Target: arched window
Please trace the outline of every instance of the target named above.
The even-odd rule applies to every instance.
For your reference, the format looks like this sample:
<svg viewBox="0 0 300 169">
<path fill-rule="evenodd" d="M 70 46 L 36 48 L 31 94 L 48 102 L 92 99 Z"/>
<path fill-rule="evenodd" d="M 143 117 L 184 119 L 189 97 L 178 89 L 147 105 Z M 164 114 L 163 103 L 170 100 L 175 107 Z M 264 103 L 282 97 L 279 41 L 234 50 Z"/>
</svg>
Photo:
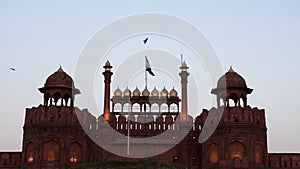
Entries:
<svg viewBox="0 0 300 169">
<path fill-rule="evenodd" d="M 48 150 L 47 157 L 47 161 L 55 161 L 56 159 L 56 152 L 53 150 Z"/>
<path fill-rule="evenodd" d="M 140 112 L 140 105 L 138 103 L 134 103 L 132 107 L 132 112 Z"/>
<path fill-rule="evenodd" d="M 55 93 L 54 93 L 52 97 L 54 98 L 54 105 L 57 106 L 58 100 L 62 98 L 61 94 L 57 92 Z"/>
<path fill-rule="evenodd" d="M 241 160 L 242 160 L 245 154 L 245 148 L 243 144 L 237 141 L 235 142 L 233 142 L 230 146 L 229 150 L 231 159 L 237 159 L 237 158 Z"/>
<path fill-rule="evenodd" d="M 233 93 L 231 94 L 230 94 L 228 99 L 229 103 L 229 107 L 233 107 L 237 106 L 237 103 L 239 99 L 238 98 L 237 94 Z"/>
<path fill-rule="evenodd" d="M 159 105 L 157 103 L 153 103 L 151 106 L 151 112 L 159 112 Z"/>
<path fill-rule="evenodd" d="M 255 151 L 255 162 L 259 164 L 263 163 L 263 148 L 260 144 L 256 144 Z"/>
<path fill-rule="evenodd" d="M 178 112 L 178 106 L 174 103 L 173 102 L 170 106 L 170 112 Z"/>
<path fill-rule="evenodd" d="M 116 112 L 122 112 L 122 105 L 120 103 L 116 103 L 115 105 L 114 103 L 113 111 Z"/>
<path fill-rule="evenodd" d="M 131 110 L 131 105 L 129 103 L 125 103 L 123 106 L 123 112 L 130 112 Z"/>
<path fill-rule="evenodd" d="M 219 160 L 219 155 L 218 148 L 217 144 L 213 143 L 212 142 L 209 146 L 208 150 L 209 162 L 212 163 L 217 163 Z"/>
<path fill-rule="evenodd" d="M 69 161 L 73 163 L 75 163 L 80 162 L 81 156 L 81 149 L 79 144 L 77 143 L 73 143 L 70 145 L 69 154 Z"/>
<path fill-rule="evenodd" d="M 55 161 L 59 159 L 59 148 L 58 144 L 54 141 L 48 141 L 48 142 L 44 144 L 43 149 L 43 160 L 48 161 Z"/>
<path fill-rule="evenodd" d="M 34 150 L 33 144 L 34 143 L 30 142 L 26 145 L 26 146 L 25 150 L 26 148 L 25 154 L 26 162 L 29 162 L 30 163 L 34 161 L 34 152 L 33 154 Z"/>
<path fill-rule="evenodd" d="M 161 112 L 168 112 L 168 105 L 166 103 L 162 103 L 164 104 L 161 104 L 160 109 Z"/>
</svg>

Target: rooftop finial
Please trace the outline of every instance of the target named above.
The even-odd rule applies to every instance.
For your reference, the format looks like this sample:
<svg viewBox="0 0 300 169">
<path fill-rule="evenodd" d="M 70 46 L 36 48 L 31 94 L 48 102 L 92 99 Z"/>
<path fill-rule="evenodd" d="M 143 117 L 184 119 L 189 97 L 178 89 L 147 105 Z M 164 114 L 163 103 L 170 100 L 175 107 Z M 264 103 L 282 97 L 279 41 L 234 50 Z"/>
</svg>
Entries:
<svg viewBox="0 0 300 169">
<path fill-rule="evenodd" d="M 186 63 L 184 59 L 180 68 L 181 69 L 184 71 L 185 71 L 189 68 Z"/>
<path fill-rule="evenodd" d="M 107 60 L 105 64 L 105 66 L 110 66 L 110 63 L 108 59 Z"/>
<path fill-rule="evenodd" d="M 104 69 L 105 67 L 105 70 L 109 71 L 112 67 L 108 59 L 103 67 Z"/>
<path fill-rule="evenodd" d="M 57 72 L 64 72 L 61 65 L 60 65 L 59 70 L 58 68 Z"/>
<path fill-rule="evenodd" d="M 228 72 L 235 72 L 232 67 L 231 65 L 230 68 Z"/>
</svg>

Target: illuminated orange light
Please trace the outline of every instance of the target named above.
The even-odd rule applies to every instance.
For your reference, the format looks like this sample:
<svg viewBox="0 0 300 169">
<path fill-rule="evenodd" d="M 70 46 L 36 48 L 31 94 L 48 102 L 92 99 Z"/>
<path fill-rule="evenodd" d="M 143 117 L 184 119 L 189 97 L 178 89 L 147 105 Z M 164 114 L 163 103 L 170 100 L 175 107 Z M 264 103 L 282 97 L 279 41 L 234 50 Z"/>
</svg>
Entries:
<svg viewBox="0 0 300 169">
<path fill-rule="evenodd" d="M 33 160 L 34 160 L 32 156 L 30 156 L 27 161 L 29 162 L 33 162 Z"/>
<path fill-rule="evenodd" d="M 75 163 L 77 163 L 78 160 L 77 157 L 71 157 L 70 160 L 70 162 Z"/>
</svg>

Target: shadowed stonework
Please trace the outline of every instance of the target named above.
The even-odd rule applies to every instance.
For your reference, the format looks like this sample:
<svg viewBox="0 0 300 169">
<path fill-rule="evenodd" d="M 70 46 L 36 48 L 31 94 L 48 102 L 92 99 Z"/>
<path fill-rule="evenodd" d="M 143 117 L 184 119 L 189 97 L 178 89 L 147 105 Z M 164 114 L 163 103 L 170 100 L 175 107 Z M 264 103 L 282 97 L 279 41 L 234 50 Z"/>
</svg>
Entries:
<svg viewBox="0 0 300 169">
<path fill-rule="evenodd" d="M 216 88 L 212 89 L 211 93 L 217 96 L 217 108 L 213 107 L 209 110 L 203 110 L 195 119 L 189 115 L 187 106 L 188 84 L 188 68 L 185 62 L 181 65 L 179 72 L 181 79 L 181 99 L 176 89 L 137 89 L 132 90 L 128 88 L 123 90 L 118 88 L 111 92 L 111 66 L 108 61 L 104 66 L 104 100 L 103 115 L 96 117 L 85 109 L 81 110 L 74 105 L 75 94 L 80 94 L 79 89 L 75 88 L 72 78 L 60 67 L 57 71 L 48 77 L 44 86 L 38 90 L 44 95 L 44 102 L 37 107 L 27 108 L 24 127 L 23 144 L 22 152 L 0 152 L 0 168 L 33 169 L 66 169 L 82 163 L 121 161 L 131 162 L 146 161 L 182 166 L 193 169 L 230 169 L 234 168 L 245 169 L 292 168 L 300 168 L 300 154 L 287 153 L 281 154 L 267 152 L 267 130 L 264 109 L 253 108 L 247 104 L 247 95 L 252 93 L 252 89 L 248 88 L 245 79 L 231 68 L 219 80 Z M 209 131 L 217 122 L 218 126 L 211 136 L 203 143 L 199 142 L 199 135 L 203 132 Z M 133 138 L 149 138 L 166 132 L 169 132 L 159 139 L 146 141 L 142 143 Z M 119 155 L 127 153 L 136 155 L 143 154 L 143 158 L 124 157 Z M 107 126 L 123 135 L 121 139 L 110 133 Z M 124 149 L 128 143 L 128 133 L 132 139 L 130 143 L 130 149 Z M 187 129 L 187 134 L 180 140 L 182 129 Z M 110 144 L 110 149 L 103 148 L 98 144 Z M 147 153 L 152 154 L 157 151 L 157 155 L 146 157 Z M 153 145 L 150 150 L 147 145 Z M 160 150 L 165 150 L 162 154 Z"/>
</svg>

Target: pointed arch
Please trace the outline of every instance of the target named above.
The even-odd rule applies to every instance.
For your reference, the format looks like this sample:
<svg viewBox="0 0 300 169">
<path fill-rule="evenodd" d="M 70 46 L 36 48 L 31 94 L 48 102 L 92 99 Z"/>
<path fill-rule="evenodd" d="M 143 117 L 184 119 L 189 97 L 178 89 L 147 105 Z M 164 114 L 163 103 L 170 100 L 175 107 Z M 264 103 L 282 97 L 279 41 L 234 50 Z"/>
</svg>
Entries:
<svg viewBox="0 0 300 169">
<path fill-rule="evenodd" d="M 27 161 L 24 161 L 29 163 L 33 162 L 35 157 L 34 156 L 34 146 L 32 142 L 30 141 L 25 147 L 25 160 Z"/>
<path fill-rule="evenodd" d="M 237 104 L 239 100 L 239 98 L 237 94 L 235 93 L 231 93 L 228 98 L 228 105 L 229 107 L 233 107 L 237 106 Z"/>
<path fill-rule="evenodd" d="M 233 159 L 238 159 L 242 160 L 245 155 L 245 148 L 244 144 L 238 141 L 236 141 L 232 143 L 229 148 L 230 158 Z"/>
<path fill-rule="evenodd" d="M 130 103 L 125 103 L 123 106 L 123 112 L 131 112 L 131 107 Z"/>
<path fill-rule="evenodd" d="M 139 103 L 134 103 L 132 106 L 132 112 L 141 112 L 141 107 Z"/>
<path fill-rule="evenodd" d="M 81 147 L 79 143 L 75 142 L 74 142 L 72 143 L 71 144 L 69 150 L 69 161 L 73 163 L 76 163 L 81 161 L 82 153 Z"/>
<path fill-rule="evenodd" d="M 55 161 L 59 160 L 59 153 L 60 151 L 58 143 L 55 141 L 51 140 L 47 142 L 43 145 L 43 160 L 48 161 Z"/>
<path fill-rule="evenodd" d="M 61 99 L 62 98 L 61 94 L 59 92 L 55 92 L 52 97 L 54 102 L 54 105 L 57 106 L 57 104 L 60 98 Z"/>
<path fill-rule="evenodd" d="M 257 143 L 255 147 L 255 162 L 259 164 L 262 164 L 263 162 L 263 157 L 264 159 L 263 154 L 263 146 L 261 144 Z"/>
<path fill-rule="evenodd" d="M 115 104 L 114 104 L 113 108 L 113 112 L 122 112 L 122 107 L 121 103 L 117 103 Z"/>
<path fill-rule="evenodd" d="M 160 111 L 159 106 L 157 103 L 153 103 L 151 106 L 151 112 L 159 112 Z"/>
<path fill-rule="evenodd" d="M 179 110 L 178 105 L 176 103 L 172 103 L 170 106 L 170 112 L 178 112 Z"/>
<path fill-rule="evenodd" d="M 169 109 L 167 103 L 164 103 L 160 105 L 160 112 L 169 112 Z"/>
<path fill-rule="evenodd" d="M 219 154 L 218 145 L 215 143 L 211 143 L 208 147 L 208 151 L 209 163 L 218 163 L 219 161 Z"/>
</svg>

